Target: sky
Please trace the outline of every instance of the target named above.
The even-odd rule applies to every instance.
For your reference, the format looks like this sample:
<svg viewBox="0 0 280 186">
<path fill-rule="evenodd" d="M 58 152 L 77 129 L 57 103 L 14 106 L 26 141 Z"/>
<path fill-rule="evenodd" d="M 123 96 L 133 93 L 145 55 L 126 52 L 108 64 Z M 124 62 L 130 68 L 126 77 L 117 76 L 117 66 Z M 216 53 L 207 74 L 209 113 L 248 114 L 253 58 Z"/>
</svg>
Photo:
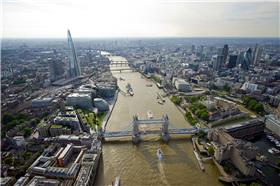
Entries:
<svg viewBox="0 0 280 186">
<path fill-rule="evenodd" d="M 118 37 L 279 37 L 280 34 L 279 29 L 280 25 L 279 14 L 280 0 L 267 0 L 263 2 L 259 0 L 2 0 L 2 13 L 1 17 L 2 21 L 2 38 L 67 38 L 67 29 L 71 30 L 72 37 L 90 37 L 95 38 Z"/>
</svg>

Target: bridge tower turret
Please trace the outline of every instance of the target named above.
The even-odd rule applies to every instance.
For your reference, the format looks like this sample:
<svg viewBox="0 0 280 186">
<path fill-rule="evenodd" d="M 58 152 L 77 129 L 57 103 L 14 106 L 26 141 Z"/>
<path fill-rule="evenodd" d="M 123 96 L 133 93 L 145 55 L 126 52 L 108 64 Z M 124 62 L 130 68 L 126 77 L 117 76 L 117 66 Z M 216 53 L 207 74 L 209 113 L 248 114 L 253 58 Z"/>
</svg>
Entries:
<svg viewBox="0 0 280 186">
<path fill-rule="evenodd" d="M 163 116 L 162 121 L 163 119 L 162 128 L 162 138 L 163 142 L 167 143 L 169 140 L 168 125 L 169 127 L 169 119 L 167 115 L 167 114 Z"/>
<path fill-rule="evenodd" d="M 139 143 L 140 139 L 139 126 L 138 117 L 139 116 L 135 115 L 133 117 L 133 123 L 132 121 L 133 126 L 132 137 L 132 142 L 135 144 Z"/>
</svg>

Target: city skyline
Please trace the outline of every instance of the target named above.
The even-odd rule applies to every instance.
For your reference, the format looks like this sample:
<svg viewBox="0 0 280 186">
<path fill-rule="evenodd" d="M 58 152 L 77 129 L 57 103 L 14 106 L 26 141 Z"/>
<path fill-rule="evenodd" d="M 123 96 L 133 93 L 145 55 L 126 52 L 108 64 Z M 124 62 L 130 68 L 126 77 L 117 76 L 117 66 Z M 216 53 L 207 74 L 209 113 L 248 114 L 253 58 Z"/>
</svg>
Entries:
<svg viewBox="0 0 280 186">
<path fill-rule="evenodd" d="M 70 2 L 62 0 L 57 2 L 24 0 L 19 1 L 11 0 L 4 0 L 2 5 L 3 11 L 3 25 L 2 32 L 3 38 L 65 38 L 65 30 L 69 28 L 75 33 L 75 37 L 95 38 L 114 37 L 186 37 L 279 37 L 279 1 L 273 1 L 263 2 L 254 0 L 245 2 L 237 1 L 200 1 L 196 2 L 192 1 L 165 1 L 161 0 L 151 1 L 136 1 L 132 2 L 124 0 L 116 2 L 110 0 L 104 1 L 83 1 L 79 3 L 71 1 Z"/>
</svg>

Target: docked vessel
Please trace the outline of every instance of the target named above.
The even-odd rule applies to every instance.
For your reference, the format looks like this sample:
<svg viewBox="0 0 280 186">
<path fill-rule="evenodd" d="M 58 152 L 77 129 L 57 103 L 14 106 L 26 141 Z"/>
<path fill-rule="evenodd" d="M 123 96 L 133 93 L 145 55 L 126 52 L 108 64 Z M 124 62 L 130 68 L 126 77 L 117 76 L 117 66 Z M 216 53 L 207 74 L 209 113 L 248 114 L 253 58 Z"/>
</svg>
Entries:
<svg viewBox="0 0 280 186">
<path fill-rule="evenodd" d="M 126 87 L 127 91 L 128 94 L 132 96 L 134 95 L 133 89 L 132 88 L 130 84 L 131 83 L 127 83 Z"/>
<path fill-rule="evenodd" d="M 274 148 L 270 148 L 269 150 L 268 148 L 268 152 L 272 154 L 279 154 L 280 152 L 278 149 Z"/>
<path fill-rule="evenodd" d="M 149 119 L 153 119 L 153 115 L 152 111 L 148 110 L 150 111 L 147 111 L 147 115 Z"/>
<path fill-rule="evenodd" d="M 156 83 L 157 87 L 160 89 L 164 88 L 163 87 L 160 83 Z"/>
<path fill-rule="evenodd" d="M 157 94 L 157 99 L 161 99 L 160 100 L 163 104 L 165 101 L 165 100 L 159 92 Z"/>
<path fill-rule="evenodd" d="M 158 148 L 156 153 L 158 157 L 159 160 L 163 160 L 164 156 L 164 155 L 161 149 L 159 148 Z"/>
</svg>

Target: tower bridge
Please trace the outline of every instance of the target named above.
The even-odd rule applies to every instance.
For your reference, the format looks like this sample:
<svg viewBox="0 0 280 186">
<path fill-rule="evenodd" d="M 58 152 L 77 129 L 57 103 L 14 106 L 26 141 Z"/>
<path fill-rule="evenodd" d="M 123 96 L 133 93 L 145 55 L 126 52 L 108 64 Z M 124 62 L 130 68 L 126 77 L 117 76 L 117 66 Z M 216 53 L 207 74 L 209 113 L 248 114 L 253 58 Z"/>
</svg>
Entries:
<svg viewBox="0 0 280 186">
<path fill-rule="evenodd" d="M 140 120 L 137 115 L 133 115 L 133 120 L 129 125 L 129 127 L 132 127 L 132 130 L 110 131 L 111 132 L 103 130 L 100 134 L 99 132 L 99 136 L 103 138 L 103 139 L 110 138 L 126 137 L 131 136 L 132 138 L 132 142 L 135 144 L 140 142 L 140 137 L 143 135 L 150 135 L 159 134 L 161 135 L 164 142 L 168 142 L 170 138 L 170 134 L 174 135 L 179 134 L 195 134 L 202 130 L 208 133 L 208 129 L 200 129 L 196 127 L 186 128 L 169 128 L 170 123 L 167 115 L 165 115 L 161 118 L 157 119 L 146 119 Z M 151 130 L 143 131 L 139 130 L 139 126 L 144 124 L 147 125 L 160 125 L 162 126 L 160 130 Z"/>
</svg>

